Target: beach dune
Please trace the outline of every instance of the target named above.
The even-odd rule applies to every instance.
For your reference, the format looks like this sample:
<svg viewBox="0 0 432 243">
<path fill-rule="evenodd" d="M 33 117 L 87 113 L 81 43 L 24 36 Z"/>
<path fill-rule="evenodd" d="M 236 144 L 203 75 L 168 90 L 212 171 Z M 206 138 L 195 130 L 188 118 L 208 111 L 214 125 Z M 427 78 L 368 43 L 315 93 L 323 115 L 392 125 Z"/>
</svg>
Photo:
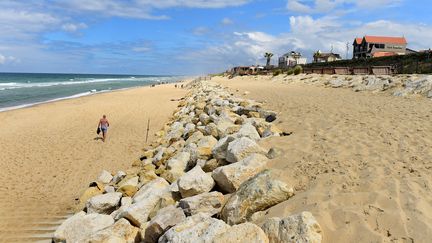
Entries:
<svg viewBox="0 0 432 243">
<path fill-rule="evenodd" d="M 148 118 L 150 121 L 149 144 L 152 140 L 154 133 L 163 127 L 177 106 L 177 102 L 171 100 L 181 98 L 187 92 L 182 89 L 174 88 L 174 84 L 153 87 L 146 87 L 108 93 L 50 103 L 28 108 L 0 113 L 0 238 L 6 242 L 36 240 L 48 240 L 56 226 L 72 211 L 75 200 L 94 178 L 104 169 L 114 173 L 119 170 L 127 170 L 139 156 L 144 146 Z M 108 133 L 107 143 L 97 139 L 96 129 L 99 119 L 105 113 L 111 124 Z"/>
</svg>

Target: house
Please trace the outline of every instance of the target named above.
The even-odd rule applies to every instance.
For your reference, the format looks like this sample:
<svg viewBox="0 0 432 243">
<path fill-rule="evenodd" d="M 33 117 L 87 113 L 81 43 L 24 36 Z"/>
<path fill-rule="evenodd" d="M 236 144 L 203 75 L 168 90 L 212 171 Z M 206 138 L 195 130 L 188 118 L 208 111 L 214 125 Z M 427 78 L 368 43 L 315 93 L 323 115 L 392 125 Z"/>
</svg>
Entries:
<svg viewBox="0 0 432 243">
<path fill-rule="evenodd" d="M 314 53 L 314 57 L 313 55 L 314 61 L 312 62 L 317 63 L 323 63 L 336 61 L 341 60 L 341 58 L 340 54 L 332 53 L 334 52 L 327 53 L 323 53 L 320 51 L 316 51 L 318 52 Z"/>
<path fill-rule="evenodd" d="M 407 42 L 405 37 L 397 37 L 375 36 L 365 36 L 362 38 L 355 38 L 353 45 L 353 59 L 378 57 L 399 55 L 403 55 L 407 54 Z"/>
<path fill-rule="evenodd" d="M 307 64 L 307 59 L 303 57 L 302 57 L 301 53 L 292 51 L 293 52 L 287 53 L 285 54 L 280 57 L 279 58 L 279 63 L 278 67 L 280 68 L 284 68 L 293 67 L 297 65 Z"/>
</svg>

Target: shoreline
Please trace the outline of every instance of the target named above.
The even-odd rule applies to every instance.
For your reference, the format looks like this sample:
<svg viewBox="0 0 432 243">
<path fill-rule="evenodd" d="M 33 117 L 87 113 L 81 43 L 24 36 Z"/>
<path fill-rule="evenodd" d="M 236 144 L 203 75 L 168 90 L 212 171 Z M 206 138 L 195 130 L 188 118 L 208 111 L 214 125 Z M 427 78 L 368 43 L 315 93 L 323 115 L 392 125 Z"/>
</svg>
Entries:
<svg viewBox="0 0 432 243">
<path fill-rule="evenodd" d="M 69 96 L 56 98 L 44 101 L 37 102 L 19 105 L 6 107 L 0 107 L 0 113 L 10 111 L 26 108 L 35 107 L 41 105 L 60 101 L 73 99 L 91 96 L 101 94 L 114 92 L 123 91 L 134 89 L 137 89 L 151 86 L 155 84 L 156 83 L 151 83 L 147 85 L 129 87 L 111 90 L 103 90 L 94 92 L 90 91 L 80 93 Z M 181 80 L 165 83 L 166 84 L 172 84 L 185 82 L 185 80 L 181 79 Z M 160 85 L 165 85 L 163 84 L 156 84 L 157 86 Z"/>
</svg>

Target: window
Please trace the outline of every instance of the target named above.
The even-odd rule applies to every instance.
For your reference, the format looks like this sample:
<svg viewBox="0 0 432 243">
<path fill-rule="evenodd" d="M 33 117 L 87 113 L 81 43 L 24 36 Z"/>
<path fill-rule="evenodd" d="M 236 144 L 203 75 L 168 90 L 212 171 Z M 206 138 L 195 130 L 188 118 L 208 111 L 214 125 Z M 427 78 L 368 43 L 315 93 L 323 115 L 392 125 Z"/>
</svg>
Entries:
<svg viewBox="0 0 432 243">
<path fill-rule="evenodd" d="M 380 49 L 384 49 L 385 47 L 385 45 L 383 44 L 375 44 L 375 46 L 374 44 L 375 48 Z"/>
</svg>

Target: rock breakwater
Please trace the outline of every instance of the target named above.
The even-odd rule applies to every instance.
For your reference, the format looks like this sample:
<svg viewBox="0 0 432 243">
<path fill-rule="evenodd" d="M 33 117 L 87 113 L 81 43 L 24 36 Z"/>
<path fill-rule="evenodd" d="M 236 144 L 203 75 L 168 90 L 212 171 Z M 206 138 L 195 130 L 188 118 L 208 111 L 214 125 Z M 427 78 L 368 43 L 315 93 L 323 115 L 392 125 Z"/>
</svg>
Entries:
<svg viewBox="0 0 432 243">
<path fill-rule="evenodd" d="M 280 136 L 284 134 L 273 122 L 277 119 L 277 113 L 266 110 L 256 101 L 235 97 L 225 89 L 210 81 L 195 80 L 187 85 L 192 90 L 181 102 L 170 123 L 157 133 L 159 139 L 144 151 L 140 159 L 134 162 L 134 170 L 126 172 L 119 171 L 115 175 L 105 170 L 80 198 L 76 214 L 65 221 L 55 232 L 53 242 L 229 242 L 322 242 L 321 229 L 311 213 L 305 212 L 282 219 L 269 219 L 261 225 L 254 224 L 254 216 L 271 207 L 289 199 L 294 193 L 292 186 L 278 179 L 272 171 L 266 169 L 266 164 L 275 154 L 259 146 L 258 141 L 271 136 Z"/>
</svg>

